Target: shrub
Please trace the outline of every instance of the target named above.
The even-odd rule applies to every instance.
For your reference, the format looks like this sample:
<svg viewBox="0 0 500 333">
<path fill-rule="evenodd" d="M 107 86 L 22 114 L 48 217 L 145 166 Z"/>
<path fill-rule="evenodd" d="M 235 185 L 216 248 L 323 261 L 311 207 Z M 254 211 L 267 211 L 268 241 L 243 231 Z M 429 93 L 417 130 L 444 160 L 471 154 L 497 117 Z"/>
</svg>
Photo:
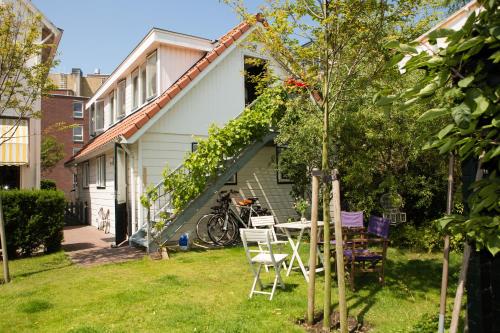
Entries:
<svg viewBox="0 0 500 333">
<path fill-rule="evenodd" d="M 7 239 L 7 247 L 9 255 L 14 257 L 18 254 L 25 255 L 29 255 L 41 247 L 43 247 L 44 252 L 49 253 L 59 250 L 63 239 L 64 213 L 66 203 L 63 192 L 52 190 L 12 190 L 8 191 L 0 191 L 2 201 Z"/>
<path fill-rule="evenodd" d="M 43 190 L 56 190 L 57 188 L 56 183 L 54 180 L 50 179 L 43 179 L 42 181 L 41 179 L 40 188 Z"/>
</svg>

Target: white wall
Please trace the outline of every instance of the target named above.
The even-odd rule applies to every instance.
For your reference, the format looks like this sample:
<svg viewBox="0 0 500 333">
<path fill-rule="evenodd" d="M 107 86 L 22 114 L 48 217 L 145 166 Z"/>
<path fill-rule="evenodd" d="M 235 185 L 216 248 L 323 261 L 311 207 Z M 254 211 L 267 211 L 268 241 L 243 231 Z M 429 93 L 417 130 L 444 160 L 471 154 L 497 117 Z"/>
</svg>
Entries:
<svg viewBox="0 0 500 333">
<path fill-rule="evenodd" d="M 164 91 L 170 87 L 174 83 L 205 54 L 204 52 L 197 50 L 171 46 L 162 45 L 159 52 L 160 80 L 160 87 L 159 91 Z"/>
<path fill-rule="evenodd" d="M 90 210 L 90 224 L 97 227 L 98 212 L 102 207 L 106 212 L 109 208 L 110 214 L 111 227 L 110 230 L 113 235 L 115 231 L 115 227 L 114 223 L 115 219 L 115 198 L 114 175 L 114 150 L 112 149 L 105 153 L 106 165 L 106 188 L 97 188 L 96 181 L 97 168 L 96 167 L 96 158 L 89 159 L 89 173 L 90 175 L 89 188 L 85 189 L 82 186 L 82 164 L 78 164 L 78 177 L 79 199 L 80 201 L 87 202 Z"/>
</svg>

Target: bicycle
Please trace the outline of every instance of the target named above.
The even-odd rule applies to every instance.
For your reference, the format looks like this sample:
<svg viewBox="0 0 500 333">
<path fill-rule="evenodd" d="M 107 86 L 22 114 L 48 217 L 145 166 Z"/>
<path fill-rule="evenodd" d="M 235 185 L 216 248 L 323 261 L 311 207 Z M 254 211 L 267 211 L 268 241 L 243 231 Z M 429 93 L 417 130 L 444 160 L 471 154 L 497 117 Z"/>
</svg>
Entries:
<svg viewBox="0 0 500 333">
<path fill-rule="evenodd" d="M 268 215 L 268 211 L 266 208 L 262 208 L 258 202 L 258 198 L 254 197 L 248 198 L 238 202 L 238 207 L 240 207 L 240 214 L 237 213 L 231 204 L 230 194 L 239 193 L 235 191 L 231 191 L 228 193 L 221 193 L 220 204 L 221 202 L 221 209 L 208 221 L 207 228 L 208 235 L 214 244 L 225 246 L 235 243 L 239 240 L 238 228 L 247 228 L 251 227 L 250 216 L 257 216 Z"/>
</svg>

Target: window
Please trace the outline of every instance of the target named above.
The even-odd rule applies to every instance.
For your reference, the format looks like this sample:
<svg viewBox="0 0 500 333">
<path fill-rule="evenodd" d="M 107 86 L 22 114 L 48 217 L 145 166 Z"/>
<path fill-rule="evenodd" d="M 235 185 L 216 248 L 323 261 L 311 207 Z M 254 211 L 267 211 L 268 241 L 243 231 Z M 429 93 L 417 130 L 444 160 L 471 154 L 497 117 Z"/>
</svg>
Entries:
<svg viewBox="0 0 500 333">
<path fill-rule="evenodd" d="M 73 127 L 73 141 L 76 142 L 83 142 L 83 126 L 81 125 L 77 125 L 79 126 Z"/>
<path fill-rule="evenodd" d="M 135 70 L 132 74 L 132 110 L 136 109 L 139 105 L 139 75 L 138 70 Z"/>
<path fill-rule="evenodd" d="M 141 97 L 140 98 L 140 104 L 144 104 L 146 100 L 146 68 L 147 67 L 143 66 L 140 71 L 140 93 Z"/>
<path fill-rule="evenodd" d="M 84 117 L 83 112 L 83 102 L 81 101 L 73 101 L 73 117 L 76 118 L 82 118 Z"/>
<path fill-rule="evenodd" d="M 115 110 L 114 95 L 114 91 L 110 94 L 109 99 L 109 104 L 110 112 L 111 118 L 110 116 L 111 122 L 111 124 L 116 120 L 115 115 Z"/>
<path fill-rule="evenodd" d="M 155 50 L 155 52 L 148 56 L 147 60 L 146 61 L 146 70 L 147 88 L 146 93 L 147 91 L 147 99 L 149 99 L 155 96 L 156 96 L 157 90 L 157 53 Z"/>
<path fill-rule="evenodd" d="M 281 152 L 288 148 L 286 147 L 280 146 L 276 146 L 276 153 L 277 179 L 277 183 L 280 184 L 288 184 L 292 183 L 291 179 L 282 171 L 281 170 Z"/>
<path fill-rule="evenodd" d="M 125 97 L 126 91 L 125 92 L 126 86 L 126 82 L 127 81 L 123 80 L 118 83 L 117 93 L 117 97 L 116 114 L 117 114 L 116 118 L 119 119 L 123 118 L 125 114 L 126 101 Z"/>
<path fill-rule="evenodd" d="M 95 104 L 95 132 L 98 133 L 102 132 L 104 128 L 104 103 L 101 99 L 101 101 L 97 101 Z"/>
<path fill-rule="evenodd" d="M 74 155 L 80 151 L 82 149 L 80 148 L 74 147 L 72 150 L 72 154 Z"/>
<path fill-rule="evenodd" d="M 89 135 L 91 136 L 95 136 L 95 127 L 96 129 L 95 123 L 96 119 L 95 118 L 95 104 L 92 104 L 90 108 L 89 131 Z"/>
<path fill-rule="evenodd" d="M 74 190 L 75 189 L 77 188 L 78 181 L 77 181 L 78 179 L 77 174 L 73 174 L 73 182 L 72 186 Z"/>
<path fill-rule="evenodd" d="M 96 182 L 97 188 L 105 188 L 106 184 L 105 183 L 106 179 L 105 178 L 105 155 L 103 155 L 96 158 Z"/>
<path fill-rule="evenodd" d="M 82 166 L 82 187 L 85 188 L 89 188 L 89 181 L 90 177 L 89 170 L 89 162 L 87 161 L 88 162 L 84 162 Z"/>
<path fill-rule="evenodd" d="M 249 105 L 258 97 L 258 93 L 257 88 L 266 74 L 266 61 L 261 59 L 250 57 L 244 57 L 244 71 L 245 93 L 245 105 Z"/>
</svg>

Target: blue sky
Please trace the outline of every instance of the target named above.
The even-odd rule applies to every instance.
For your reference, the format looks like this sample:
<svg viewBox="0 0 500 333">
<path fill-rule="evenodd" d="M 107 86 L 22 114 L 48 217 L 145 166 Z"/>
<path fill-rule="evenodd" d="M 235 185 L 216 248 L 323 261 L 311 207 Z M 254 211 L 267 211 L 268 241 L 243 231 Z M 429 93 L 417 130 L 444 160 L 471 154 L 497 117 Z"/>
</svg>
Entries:
<svg viewBox="0 0 500 333">
<path fill-rule="evenodd" d="M 52 71 L 59 72 L 70 72 L 72 68 L 81 68 L 85 74 L 93 72 L 95 68 L 100 68 L 101 73 L 111 73 L 140 41 L 152 27 L 156 27 L 212 39 L 216 39 L 239 23 L 239 19 L 232 9 L 218 0 L 31 0 L 57 27 L 65 30 L 58 51 L 58 57 L 60 64 Z M 246 0 L 245 3 L 252 12 L 258 12 L 258 6 L 265 0 Z"/>
</svg>

